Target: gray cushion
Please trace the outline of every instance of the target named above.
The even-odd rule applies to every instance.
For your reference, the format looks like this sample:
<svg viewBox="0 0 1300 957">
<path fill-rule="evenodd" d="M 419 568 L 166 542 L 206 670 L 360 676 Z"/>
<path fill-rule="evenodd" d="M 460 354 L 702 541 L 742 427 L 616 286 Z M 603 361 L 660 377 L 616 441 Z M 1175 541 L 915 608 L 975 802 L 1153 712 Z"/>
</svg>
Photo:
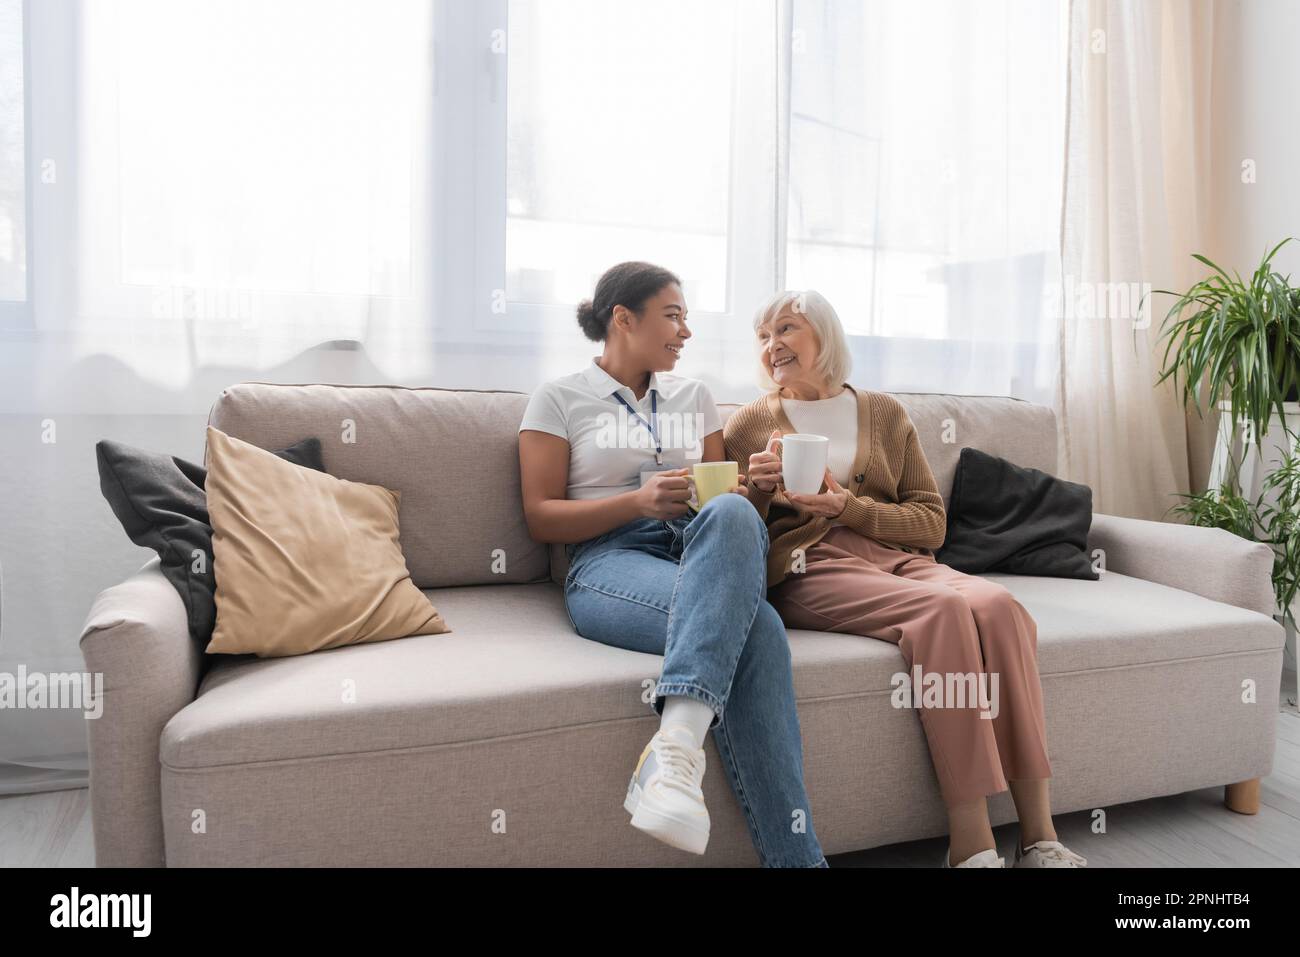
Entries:
<svg viewBox="0 0 1300 957">
<path fill-rule="evenodd" d="M 1066 481 L 1038 469 L 1029 469 L 971 447 L 962 448 L 948 506 L 945 536 L 935 560 L 968 574 L 992 572 L 1096 580 L 1098 576 L 1085 549 L 1093 512 L 1091 488 L 1084 484 Z"/>
</svg>

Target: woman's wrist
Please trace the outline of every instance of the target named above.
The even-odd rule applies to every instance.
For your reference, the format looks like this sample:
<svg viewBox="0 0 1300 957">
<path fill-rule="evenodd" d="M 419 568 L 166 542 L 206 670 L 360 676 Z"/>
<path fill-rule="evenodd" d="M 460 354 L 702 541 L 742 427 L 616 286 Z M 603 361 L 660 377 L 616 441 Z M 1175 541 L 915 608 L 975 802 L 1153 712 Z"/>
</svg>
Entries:
<svg viewBox="0 0 1300 957">
<path fill-rule="evenodd" d="M 617 502 L 617 506 L 612 506 L 610 510 L 627 517 L 623 524 L 638 518 L 645 517 L 646 507 L 643 503 L 643 495 L 644 485 L 637 489 L 627 491 L 611 497 L 611 502 Z"/>
<path fill-rule="evenodd" d="M 846 499 L 843 511 L 835 518 L 839 523 L 850 527 L 865 534 L 869 534 L 871 530 L 875 500 L 867 496 L 855 496 L 851 495 Z"/>
</svg>

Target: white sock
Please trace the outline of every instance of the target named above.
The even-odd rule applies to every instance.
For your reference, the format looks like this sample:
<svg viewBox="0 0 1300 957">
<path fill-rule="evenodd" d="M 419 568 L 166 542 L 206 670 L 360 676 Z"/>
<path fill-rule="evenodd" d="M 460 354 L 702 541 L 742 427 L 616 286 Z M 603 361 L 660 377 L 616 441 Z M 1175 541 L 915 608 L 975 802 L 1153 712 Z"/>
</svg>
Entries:
<svg viewBox="0 0 1300 957">
<path fill-rule="evenodd" d="M 689 728 L 695 740 L 695 747 L 701 748 L 714 717 L 715 713 L 711 706 L 700 700 L 687 696 L 674 696 L 666 697 L 661 719 L 661 730 L 673 724 L 681 724 Z"/>
</svg>

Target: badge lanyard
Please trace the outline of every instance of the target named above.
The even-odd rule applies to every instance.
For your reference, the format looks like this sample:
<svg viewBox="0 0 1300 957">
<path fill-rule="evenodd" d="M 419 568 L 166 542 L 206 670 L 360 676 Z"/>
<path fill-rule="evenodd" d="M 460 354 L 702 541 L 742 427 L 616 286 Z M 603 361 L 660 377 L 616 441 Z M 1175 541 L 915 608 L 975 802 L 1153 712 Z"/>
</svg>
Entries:
<svg viewBox="0 0 1300 957">
<path fill-rule="evenodd" d="M 629 413 L 647 429 L 655 442 L 655 461 L 657 466 L 662 465 L 662 447 L 657 430 L 657 391 L 651 390 L 651 396 L 652 404 L 651 423 L 646 423 L 645 419 L 618 393 L 614 393 L 615 398 L 627 409 Z"/>
</svg>

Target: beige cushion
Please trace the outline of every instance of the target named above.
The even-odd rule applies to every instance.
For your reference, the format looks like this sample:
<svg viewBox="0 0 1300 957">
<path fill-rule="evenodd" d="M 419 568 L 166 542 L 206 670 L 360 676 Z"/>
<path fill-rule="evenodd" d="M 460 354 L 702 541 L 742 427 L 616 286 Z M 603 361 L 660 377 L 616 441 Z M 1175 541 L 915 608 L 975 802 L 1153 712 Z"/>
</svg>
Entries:
<svg viewBox="0 0 1300 957">
<path fill-rule="evenodd" d="M 424 634 L 441 634 L 449 630 L 433 604 L 412 584 L 399 542 L 399 494 L 383 487 L 348 481 L 289 463 L 264 450 L 207 427 L 207 493 L 213 541 L 217 620 L 207 652 L 281 658 L 339 646 Z"/>
</svg>

